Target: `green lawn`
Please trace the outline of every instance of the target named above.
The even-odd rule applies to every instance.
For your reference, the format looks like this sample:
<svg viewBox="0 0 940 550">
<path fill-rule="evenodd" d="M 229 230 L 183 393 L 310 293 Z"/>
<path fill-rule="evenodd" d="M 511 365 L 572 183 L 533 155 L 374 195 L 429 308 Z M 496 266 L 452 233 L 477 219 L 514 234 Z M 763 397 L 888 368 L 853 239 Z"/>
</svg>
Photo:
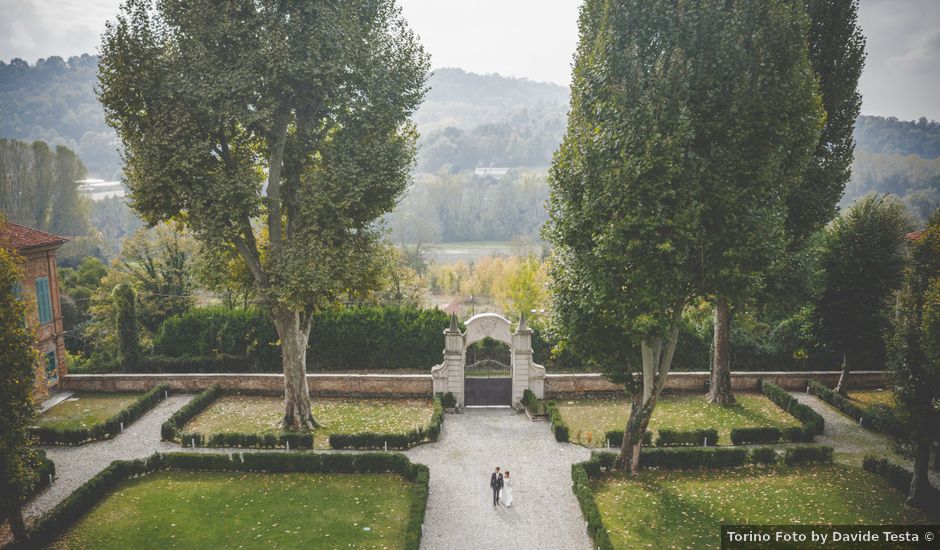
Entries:
<svg viewBox="0 0 940 550">
<path fill-rule="evenodd" d="M 862 408 L 867 408 L 873 405 L 882 405 L 892 407 L 896 404 L 893 391 L 889 390 L 861 390 L 857 391 L 848 391 L 848 398 Z"/>
<path fill-rule="evenodd" d="M 664 394 L 657 403 L 649 427 L 654 432 L 660 428 L 683 430 L 714 428 L 719 431 L 719 444 L 730 444 L 730 430 L 736 427 L 772 426 L 781 428 L 800 425 L 798 421 L 761 394 L 749 393 L 735 393 L 737 404 L 730 407 L 708 404 L 702 394 Z M 624 399 L 607 398 L 556 402 L 563 418 L 570 428 L 570 437 L 573 442 L 588 445 L 588 431 L 592 434 L 591 446 L 605 446 L 604 433 L 610 430 L 623 430 L 629 415 L 629 402 Z"/>
<path fill-rule="evenodd" d="M 904 507 L 904 495 L 888 486 L 884 479 L 856 468 L 836 465 L 817 466 L 685 471 L 643 471 L 636 480 L 618 476 L 595 481 L 592 485 L 598 506 L 615 548 L 720 548 L 719 531 L 721 524 L 896 524 L 931 523 L 922 512 Z"/>
<path fill-rule="evenodd" d="M 140 392 L 90 393 L 76 393 L 76 394 L 49 409 L 40 416 L 38 423 L 40 427 L 63 429 L 89 428 L 94 425 L 101 423 L 118 414 L 121 410 L 141 397 L 144 393 Z"/>
<path fill-rule="evenodd" d="M 388 433 L 406 433 L 429 424 L 433 413 L 433 404 L 426 400 L 356 400 L 315 398 L 313 402 L 313 415 L 325 427 L 314 432 L 314 448 L 329 448 L 328 437 L 333 433 L 347 434 L 365 432 Z M 257 434 L 280 433 L 279 423 L 283 417 L 283 398 L 274 396 L 250 396 L 226 395 L 219 398 L 184 427 L 183 432 L 198 432 L 208 436 L 215 433 L 244 433 Z"/>
<path fill-rule="evenodd" d="M 164 471 L 120 483 L 115 490 L 63 535 L 53 548 L 135 549 L 154 548 L 402 548 L 404 541 L 412 496 L 410 483 L 394 474 L 316 474 L 300 473 L 280 474 Z"/>
</svg>

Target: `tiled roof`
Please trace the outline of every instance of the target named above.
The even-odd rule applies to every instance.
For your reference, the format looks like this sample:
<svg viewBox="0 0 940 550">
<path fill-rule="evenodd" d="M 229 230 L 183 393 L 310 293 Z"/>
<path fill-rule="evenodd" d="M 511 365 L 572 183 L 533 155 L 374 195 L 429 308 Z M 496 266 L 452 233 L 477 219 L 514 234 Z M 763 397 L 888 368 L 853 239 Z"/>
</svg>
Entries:
<svg viewBox="0 0 940 550">
<path fill-rule="evenodd" d="M 52 246 L 58 246 L 66 242 L 66 238 L 53 234 L 10 222 L 0 222 L 0 246 L 16 250 L 23 250 L 41 247 Z"/>
<path fill-rule="evenodd" d="M 926 234 L 926 230 L 920 230 L 918 231 L 914 231 L 906 234 L 905 236 L 907 240 L 914 241 L 918 241 Z"/>
</svg>

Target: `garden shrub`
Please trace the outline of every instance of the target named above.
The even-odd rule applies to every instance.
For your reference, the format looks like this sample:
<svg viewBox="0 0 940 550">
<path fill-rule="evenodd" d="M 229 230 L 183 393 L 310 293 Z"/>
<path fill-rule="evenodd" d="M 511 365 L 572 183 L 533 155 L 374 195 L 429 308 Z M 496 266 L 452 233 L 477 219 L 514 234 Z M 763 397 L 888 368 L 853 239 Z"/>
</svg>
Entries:
<svg viewBox="0 0 940 550">
<path fill-rule="evenodd" d="M 728 447 L 692 447 L 680 448 L 655 448 L 641 449 L 640 468 L 684 469 L 691 468 L 729 468 L 741 466 L 748 463 L 748 449 Z"/>
<path fill-rule="evenodd" d="M 556 441 L 561 442 L 569 442 L 570 432 L 568 425 L 564 421 L 561 414 L 554 401 L 545 402 L 545 412 L 548 414 L 551 425 Z"/>
<path fill-rule="evenodd" d="M 433 410 L 431 423 L 426 427 L 419 428 L 406 433 L 379 433 L 365 432 L 350 434 L 329 434 L 329 446 L 334 449 L 392 449 L 401 450 L 410 448 L 428 440 L 437 442 L 444 419 L 443 408 L 440 397 L 435 396 L 433 402 Z"/>
<path fill-rule="evenodd" d="M 683 431 L 665 428 L 657 430 L 656 447 L 674 446 L 713 446 L 717 444 L 718 436 L 718 430 L 712 428 Z"/>
<path fill-rule="evenodd" d="M 109 419 L 86 428 L 79 428 L 65 429 L 41 426 L 30 428 L 30 432 L 41 444 L 52 445 L 77 445 L 93 440 L 108 439 L 121 432 L 122 423 L 125 429 L 132 423 L 163 399 L 169 391 L 169 386 L 161 384 L 148 391 Z"/>
<path fill-rule="evenodd" d="M 913 477 L 913 473 L 905 468 L 891 462 L 884 458 L 879 458 L 869 455 L 863 459 L 863 469 L 885 478 L 890 485 L 904 494 L 908 494 L 910 489 Z M 927 491 L 926 499 L 923 508 L 936 515 L 940 509 L 940 490 L 929 484 Z"/>
<path fill-rule="evenodd" d="M 610 447 L 621 447 L 623 442 L 624 430 L 613 430 L 605 432 L 605 438 L 609 443 Z M 644 432 L 641 443 L 644 446 L 652 446 L 652 432 L 648 430 Z"/>
<path fill-rule="evenodd" d="M 457 406 L 457 402 L 456 398 L 452 392 L 447 392 L 440 395 L 440 399 L 442 406 L 446 409 L 452 409 Z"/>
<path fill-rule="evenodd" d="M 789 466 L 807 463 L 831 463 L 833 460 L 833 447 L 814 445 L 807 445 L 809 446 L 788 447 L 784 449 L 784 463 Z"/>
<path fill-rule="evenodd" d="M 756 447 L 751 449 L 750 448 L 749 459 L 749 463 L 757 465 L 775 465 L 779 460 L 776 450 L 772 447 Z"/>
<path fill-rule="evenodd" d="M 183 441 L 179 436 L 179 431 L 193 418 L 208 407 L 221 393 L 221 388 L 217 385 L 213 385 L 200 393 L 177 411 L 165 422 L 161 425 L 161 439 L 169 441 Z"/>
<path fill-rule="evenodd" d="M 533 392 L 529 389 L 524 389 L 523 396 L 521 402 L 529 414 L 534 417 L 537 416 L 541 416 L 545 414 L 545 408 L 541 400 L 535 396 Z"/>
<path fill-rule="evenodd" d="M 824 418 L 811 408 L 798 402 L 793 396 L 775 384 L 761 380 L 760 386 L 762 393 L 777 405 L 799 420 L 803 425 L 806 434 L 818 435 L 823 433 L 824 429 Z"/>
<path fill-rule="evenodd" d="M 844 396 L 815 380 L 810 380 L 809 385 L 809 392 L 831 405 L 855 421 L 860 422 L 862 426 L 871 430 L 888 434 L 896 434 L 900 430 L 899 423 L 893 410 L 888 406 L 881 404 L 874 404 L 866 408 L 858 405 Z"/>
<path fill-rule="evenodd" d="M 778 441 L 782 438 L 783 434 L 779 428 L 773 427 L 741 427 L 731 429 L 730 438 L 733 445 L 773 443 Z"/>
<path fill-rule="evenodd" d="M 412 505 L 409 512 L 405 549 L 418 550 L 429 487 L 429 472 L 427 466 L 411 463 L 404 455 L 389 453 L 341 454 L 293 453 L 249 453 L 241 454 L 195 453 L 167 453 L 130 461 L 115 461 L 39 518 L 29 527 L 30 543 L 24 544 L 13 542 L 7 548 L 15 549 L 47 546 L 102 500 L 121 481 L 160 470 L 231 471 L 259 472 L 348 473 L 396 473 L 414 484 Z"/>
<path fill-rule="evenodd" d="M 600 463 L 595 454 L 588 462 L 573 464 L 571 469 L 572 475 L 573 490 L 578 501 L 583 517 L 587 524 L 588 533 L 592 540 L 595 548 L 602 550 L 612 550 L 613 548 L 608 532 L 596 503 L 587 470 L 596 471 L 599 476 Z"/>
</svg>

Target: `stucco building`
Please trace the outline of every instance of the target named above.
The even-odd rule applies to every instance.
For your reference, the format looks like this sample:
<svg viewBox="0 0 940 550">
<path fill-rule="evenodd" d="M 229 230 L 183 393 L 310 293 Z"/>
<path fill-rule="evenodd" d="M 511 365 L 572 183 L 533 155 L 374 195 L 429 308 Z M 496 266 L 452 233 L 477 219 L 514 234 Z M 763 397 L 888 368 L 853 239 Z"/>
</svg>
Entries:
<svg viewBox="0 0 940 550">
<path fill-rule="evenodd" d="M 34 395 L 37 402 L 46 399 L 66 373 L 64 338 L 56 266 L 55 251 L 68 240 L 56 235 L 9 222 L 0 222 L 0 246 L 14 250 L 26 263 L 21 267 L 24 277 L 14 290 L 32 305 L 27 308 L 26 321 L 34 330 L 37 349 L 40 353 L 35 372 Z"/>
</svg>

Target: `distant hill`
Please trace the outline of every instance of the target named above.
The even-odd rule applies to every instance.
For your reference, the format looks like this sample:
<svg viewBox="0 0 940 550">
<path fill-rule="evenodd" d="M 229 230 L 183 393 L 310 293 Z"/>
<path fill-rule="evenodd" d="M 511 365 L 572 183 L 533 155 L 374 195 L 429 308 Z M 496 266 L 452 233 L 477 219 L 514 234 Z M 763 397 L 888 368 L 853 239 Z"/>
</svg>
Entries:
<svg viewBox="0 0 940 550">
<path fill-rule="evenodd" d="M 916 155 L 925 159 L 932 159 L 940 157 L 940 122 L 930 121 L 923 117 L 916 121 L 903 121 L 893 117 L 867 116 L 862 114 L 856 122 L 854 134 L 857 150 L 886 155 Z"/>
</svg>

